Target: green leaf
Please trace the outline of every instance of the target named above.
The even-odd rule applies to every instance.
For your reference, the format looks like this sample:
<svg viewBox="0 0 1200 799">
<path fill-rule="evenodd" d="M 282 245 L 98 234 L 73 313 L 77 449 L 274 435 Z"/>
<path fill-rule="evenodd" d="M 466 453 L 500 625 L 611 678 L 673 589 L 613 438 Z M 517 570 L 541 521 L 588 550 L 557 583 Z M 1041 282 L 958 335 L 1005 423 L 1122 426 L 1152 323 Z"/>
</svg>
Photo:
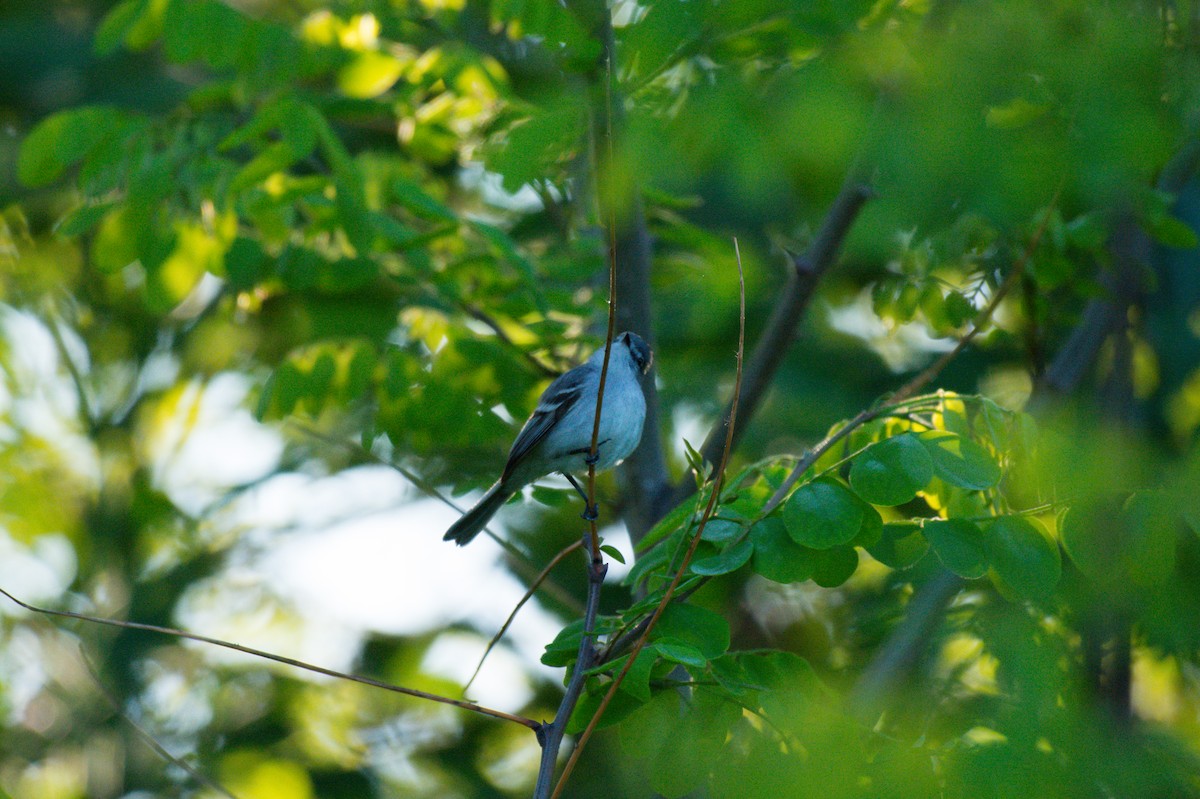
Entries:
<svg viewBox="0 0 1200 799">
<path fill-rule="evenodd" d="M 668 546 L 660 546 L 652 549 L 648 552 L 639 556 L 623 581 L 624 585 L 635 586 L 641 584 L 651 573 L 664 571 L 670 555 Z"/>
<path fill-rule="evenodd" d="M 863 511 L 863 520 L 859 530 L 850 543 L 855 546 L 866 548 L 875 544 L 880 540 L 883 530 L 883 522 L 879 511 L 873 506 L 860 500 Z"/>
<path fill-rule="evenodd" d="M 558 633 L 554 640 L 547 645 L 540 661 L 545 665 L 553 667 L 565 666 L 573 662 L 577 656 L 583 633 L 584 623 L 583 619 L 577 619 L 566 626 Z"/>
<path fill-rule="evenodd" d="M 708 659 L 696 648 L 687 644 L 676 641 L 661 639 L 650 645 L 662 658 L 671 662 L 702 669 L 707 665 Z"/>
<path fill-rule="evenodd" d="M 730 652 L 710 662 L 712 674 L 724 690 L 734 697 L 759 696 L 763 705 L 778 711 L 785 711 L 794 701 L 806 702 L 821 698 L 828 698 L 831 694 L 807 661 L 794 653 L 775 650 Z"/>
<path fill-rule="evenodd" d="M 116 108 L 103 106 L 86 106 L 53 114 L 37 124 L 21 144 L 17 165 L 18 179 L 27 186 L 36 187 L 48 184 L 59 178 L 65 170 L 86 158 L 90 152 L 108 137 L 117 135 L 125 126 L 129 118 L 126 113 Z"/>
<path fill-rule="evenodd" d="M 94 40 L 94 49 L 97 55 L 104 56 L 108 55 L 124 44 L 134 51 L 144 49 L 152 42 L 158 39 L 167 4 L 166 0 L 126 0 L 116 6 L 107 14 L 98 27 Z"/>
<path fill-rule="evenodd" d="M 339 89 L 348 96 L 361 99 L 377 97 L 392 87 L 403 73 L 404 64 L 395 57 L 385 53 L 367 50 L 357 53 L 352 60 L 339 71 L 337 79 Z"/>
<path fill-rule="evenodd" d="M 952 291 L 945 296 L 945 313 L 948 321 L 953 327 L 958 328 L 962 327 L 974 317 L 976 309 L 960 292 Z"/>
<path fill-rule="evenodd" d="M 111 200 L 107 202 L 85 203 L 75 208 L 59 220 L 55 227 L 55 232 L 63 236 L 74 237 L 88 232 L 99 224 L 117 204 Z"/>
<path fill-rule="evenodd" d="M 1152 237 L 1159 243 L 1170 248 L 1183 249 L 1193 249 L 1200 245 L 1200 241 L 1195 230 L 1185 222 L 1178 218 L 1169 214 L 1165 214 L 1148 219 L 1147 226 Z"/>
<path fill-rule="evenodd" d="M 985 119 L 987 127 L 1004 130 L 1011 130 L 1024 127 L 1045 115 L 1052 108 L 1048 103 L 1032 103 L 1022 97 L 1018 97 L 1008 103 L 1003 105 L 990 106 L 986 112 Z"/>
<path fill-rule="evenodd" d="M 811 577 L 816 563 L 815 550 L 799 545 L 792 539 L 779 515 L 773 514 L 754 524 L 750 530 L 750 540 L 754 547 L 752 568 L 757 573 L 771 581 L 784 584 L 803 582 Z"/>
<path fill-rule="evenodd" d="M 643 648 L 621 682 L 620 690 L 629 694 L 644 702 L 650 700 L 651 696 L 650 681 L 652 674 L 653 668 L 658 659 L 659 654 L 652 644 Z M 603 668 L 622 669 L 628 657 L 627 655 L 603 666 Z"/>
<path fill-rule="evenodd" d="M 702 540 L 714 543 L 722 543 L 731 541 L 741 536 L 746 527 L 744 522 L 728 519 L 712 518 L 705 525 L 702 532 Z"/>
<path fill-rule="evenodd" d="M 818 549 L 825 549 L 849 542 L 857 535 L 862 525 L 863 511 L 862 502 L 840 482 L 827 478 L 823 478 L 804 485 L 795 491 L 783 506 L 782 518 L 789 534 L 796 543 Z"/>
<path fill-rule="evenodd" d="M 94 51 L 100 56 L 111 55 L 123 42 L 128 32 L 141 16 L 146 5 L 146 0 L 123 0 L 108 12 L 97 28 L 93 40 Z"/>
<path fill-rule="evenodd" d="M 626 563 L 624 557 L 619 549 L 611 545 L 604 544 L 599 548 L 615 561 L 623 565 Z"/>
<path fill-rule="evenodd" d="M 656 641 L 666 639 L 684 643 L 696 648 L 708 659 L 715 658 L 727 650 L 730 644 L 730 631 L 728 623 L 720 614 L 693 604 L 675 602 L 668 605 L 652 631 L 652 639 Z"/>
<path fill-rule="evenodd" d="M 1121 506 L 1112 498 L 1074 505 L 1064 516 L 1061 526 L 1061 539 L 1066 552 L 1082 573 L 1108 591 L 1127 592 L 1136 587 L 1152 587 L 1167 579 L 1175 567 L 1177 528 L 1181 520 L 1177 508 L 1163 492 L 1136 492 Z"/>
<path fill-rule="evenodd" d="M 986 529 L 986 539 L 993 580 L 1002 591 L 1019 598 L 1044 599 L 1053 593 L 1061 573 L 1061 557 L 1058 546 L 1041 523 L 1025 517 L 1007 516 L 996 520 Z"/>
<path fill-rule="evenodd" d="M 647 703 L 632 713 L 620 727 L 621 746 L 626 755 L 639 761 L 650 789 L 668 799 L 683 797 L 701 785 L 707 774 L 707 769 L 696 765 L 718 762 L 725 750 L 728 731 L 741 717 L 742 709 L 716 689 L 700 685 L 695 689 L 688 701 L 683 702 L 677 692 L 665 691 L 657 694 Z"/>
<path fill-rule="evenodd" d="M 572 735 L 582 732 L 596 713 L 600 704 L 606 693 L 607 684 L 594 679 L 588 681 L 584 693 L 567 723 L 567 733 Z M 596 729 L 604 729 L 618 725 L 639 709 L 645 705 L 644 701 L 635 696 L 633 691 L 620 690 L 614 695 Z M 630 670 L 639 670 L 639 675 L 643 667 L 636 662 Z M 657 659 L 654 653 L 650 653 L 651 660 Z"/>
<path fill-rule="evenodd" d="M 884 523 L 879 541 L 872 546 L 867 547 L 867 551 L 880 562 L 894 569 L 901 570 L 909 568 L 918 562 L 928 551 L 929 543 L 921 533 L 920 526 L 912 522 Z"/>
<path fill-rule="evenodd" d="M 679 529 L 697 511 L 702 498 L 698 493 L 678 505 L 653 527 L 651 531 L 636 545 L 635 552 L 640 555 Z"/>
<path fill-rule="evenodd" d="M 856 549 L 852 546 L 838 546 L 824 550 L 819 550 L 814 553 L 814 566 L 812 580 L 820 586 L 829 588 L 839 586 L 851 577 L 857 568 L 859 557 Z"/>
<path fill-rule="evenodd" d="M 473 228 L 483 236 L 493 247 L 496 253 L 517 269 L 532 289 L 536 289 L 538 284 L 532 264 L 519 250 L 508 233 L 495 226 L 475 220 L 470 223 Z M 542 300 L 539 293 L 535 291 L 535 297 L 541 305 Z M 547 309 L 542 308 L 543 312 Z"/>
<path fill-rule="evenodd" d="M 690 569 L 693 573 L 706 576 L 714 576 L 729 573 L 735 571 L 743 566 L 749 561 L 754 550 L 753 544 L 747 539 L 727 548 L 717 555 L 692 561 Z"/>
<path fill-rule="evenodd" d="M 267 267 L 266 254 L 258 241 L 244 237 L 235 238 L 225 256 L 224 262 L 226 275 L 232 288 L 238 291 L 250 290 L 266 277 Z"/>
<path fill-rule="evenodd" d="M 969 490 L 984 490 L 995 486 L 1003 475 L 994 458 L 985 448 L 971 440 L 947 431 L 933 430 L 920 433 L 919 438 L 931 457 L 934 473 L 948 484 Z"/>
<path fill-rule="evenodd" d="M 983 533 L 976 524 L 965 520 L 951 519 L 926 521 L 922 529 L 925 537 L 929 541 L 938 557 L 946 568 L 963 578 L 972 579 L 982 577 L 987 571 L 988 566 L 987 551 Z"/>
<path fill-rule="evenodd" d="M 1178 507 L 1173 504 L 1169 495 L 1158 491 L 1140 491 L 1133 494 L 1123 507 L 1121 517 L 1128 532 L 1128 543 L 1125 551 L 1129 560 L 1129 577 L 1133 584 L 1147 587 L 1156 586 L 1168 579 L 1175 568 L 1177 533 L 1181 520 Z"/>
<path fill-rule="evenodd" d="M 850 485 L 864 500 L 875 505 L 892 506 L 911 501 L 921 489 L 928 484 L 933 475 L 933 464 L 929 453 L 917 438 L 908 432 L 874 443 L 854 459 L 849 476 Z"/>
<path fill-rule="evenodd" d="M 585 109 L 569 96 L 565 107 L 539 111 L 532 116 L 515 124 L 507 132 L 501 145 L 488 150 L 486 160 L 488 170 L 501 175 L 504 189 L 514 193 L 527 183 L 555 172 L 555 166 L 566 159 L 578 148 L 584 132 Z"/>
<path fill-rule="evenodd" d="M 390 185 L 391 193 L 394 199 L 410 211 L 424 218 L 449 222 L 457 222 L 457 216 L 451 209 L 428 194 L 419 184 L 404 178 L 396 178 Z"/>
<path fill-rule="evenodd" d="M 252 38 L 250 20 L 236 10 L 223 3 L 212 0 L 188 0 L 184 2 L 170 2 L 163 20 L 163 45 L 168 58 L 177 63 L 201 62 L 217 70 L 229 69 L 239 64 L 246 53 L 260 53 L 263 45 Z"/>
</svg>

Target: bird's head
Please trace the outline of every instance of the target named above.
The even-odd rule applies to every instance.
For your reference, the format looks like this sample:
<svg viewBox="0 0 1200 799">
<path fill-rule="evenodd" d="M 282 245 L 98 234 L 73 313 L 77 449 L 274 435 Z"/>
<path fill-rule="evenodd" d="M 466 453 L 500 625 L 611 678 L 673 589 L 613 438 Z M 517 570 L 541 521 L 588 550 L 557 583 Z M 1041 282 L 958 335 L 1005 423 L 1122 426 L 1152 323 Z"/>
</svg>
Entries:
<svg viewBox="0 0 1200 799">
<path fill-rule="evenodd" d="M 633 360 L 641 374 L 647 374 L 653 362 L 653 353 L 645 340 L 635 333 L 627 331 L 620 334 L 617 338 L 616 343 L 627 347 Z"/>
</svg>

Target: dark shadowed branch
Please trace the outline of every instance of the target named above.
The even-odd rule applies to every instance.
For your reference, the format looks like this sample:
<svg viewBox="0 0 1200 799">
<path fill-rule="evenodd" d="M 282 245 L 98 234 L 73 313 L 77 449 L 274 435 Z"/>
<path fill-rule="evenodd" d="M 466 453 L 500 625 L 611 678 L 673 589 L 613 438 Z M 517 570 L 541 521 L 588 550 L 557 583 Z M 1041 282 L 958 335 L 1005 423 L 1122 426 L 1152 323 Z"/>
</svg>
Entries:
<svg viewBox="0 0 1200 799">
<path fill-rule="evenodd" d="M 746 367 L 740 401 L 742 422 L 735 434 L 734 446 L 761 403 L 791 344 L 801 320 L 822 278 L 834 264 L 845 238 L 873 191 L 860 168 L 853 168 L 848 173 L 817 234 L 805 252 L 792 258 L 785 288 L 773 311 L 764 331 L 750 356 Z M 724 442 L 723 420 L 728 417 L 729 405 L 710 431 L 700 451 L 706 461 L 715 463 L 720 456 Z M 695 483 L 686 477 L 673 489 L 671 505 L 676 504 L 695 490 Z"/>
</svg>

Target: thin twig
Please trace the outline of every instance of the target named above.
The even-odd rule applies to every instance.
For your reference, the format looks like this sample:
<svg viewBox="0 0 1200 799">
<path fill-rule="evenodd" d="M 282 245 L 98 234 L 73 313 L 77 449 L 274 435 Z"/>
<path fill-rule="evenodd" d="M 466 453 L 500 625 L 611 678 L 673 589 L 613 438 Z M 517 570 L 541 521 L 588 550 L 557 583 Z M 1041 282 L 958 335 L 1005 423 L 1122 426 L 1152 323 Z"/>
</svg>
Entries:
<svg viewBox="0 0 1200 799">
<path fill-rule="evenodd" d="M 89 401 L 82 374 L 71 355 L 68 349 L 57 318 L 52 309 L 48 309 L 45 325 L 54 342 L 60 358 L 68 373 L 75 391 L 79 408 L 79 413 L 84 423 L 84 428 L 92 434 L 96 433 L 98 421 L 93 414 L 93 410 Z"/>
<path fill-rule="evenodd" d="M 472 303 L 463 302 L 460 306 L 466 313 L 489 328 L 501 342 L 520 354 L 538 373 L 544 377 L 557 378 L 562 372 L 544 363 L 532 353 L 517 344 L 512 339 L 497 320 L 485 311 Z"/>
<path fill-rule="evenodd" d="M 683 578 L 701 539 L 704 529 L 714 512 L 721 490 L 726 468 L 732 447 L 737 417 L 739 396 L 741 387 L 745 332 L 745 286 L 739 248 L 735 237 L 734 246 L 738 265 L 740 294 L 739 335 L 734 392 L 727 421 L 725 448 L 714 476 L 711 495 L 682 562 L 638 640 L 633 647 L 621 670 L 610 684 L 595 713 L 576 744 L 551 797 L 555 799 L 559 797 L 582 752 L 615 694 L 646 643 L 656 623 L 672 600 L 675 590 Z"/>
<path fill-rule="evenodd" d="M 548 577 L 552 570 L 570 554 L 581 548 L 582 544 L 582 538 L 561 550 L 535 578 L 521 599 L 516 605 L 499 629 L 489 642 L 476 667 L 471 677 L 464 685 L 462 692 L 466 693 L 478 675 L 489 654 L 504 636 L 522 607 L 533 597 L 540 586 Z"/>
<path fill-rule="evenodd" d="M 63 618 L 68 618 L 123 629 L 138 630 L 172 636 L 233 650 L 307 671 L 362 684 L 388 691 L 457 707 L 484 715 L 520 724 L 534 730 L 538 729 L 539 723 L 531 719 L 482 706 L 468 701 L 457 700 L 418 690 L 395 685 L 371 678 L 337 671 L 283 656 L 234 643 L 182 630 L 143 623 L 111 619 L 73 612 L 38 607 L 19 600 L 5 589 L 0 588 L 0 594 L 19 606 L 32 612 Z"/>
<path fill-rule="evenodd" d="M 105 686 L 95 666 L 81 645 L 79 649 L 79 654 L 97 689 L 109 705 L 113 713 L 123 719 L 146 744 L 165 760 L 181 769 L 198 782 L 229 799 L 239 799 L 231 791 L 181 758 L 174 755 L 158 742 L 150 732 L 142 727 L 125 712 L 117 698 Z"/>
</svg>

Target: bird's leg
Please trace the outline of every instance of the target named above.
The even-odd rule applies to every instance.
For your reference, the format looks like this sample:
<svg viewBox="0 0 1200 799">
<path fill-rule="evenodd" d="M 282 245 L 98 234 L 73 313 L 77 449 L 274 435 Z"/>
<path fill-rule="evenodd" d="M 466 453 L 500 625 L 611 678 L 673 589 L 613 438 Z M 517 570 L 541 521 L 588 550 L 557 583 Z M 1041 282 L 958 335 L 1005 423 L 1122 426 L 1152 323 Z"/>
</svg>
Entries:
<svg viewBox="0 0 1200 799">
<path fill-rule="evenodd" d="M 588 495 L 579 484 L 572 474 L 566 472 L 562 472 L 563 476 L 568 480 L 583 499 L 585 503 L 585 510 L 581 515 L 584 520 L 592 521 L 598 518 L 598 508 L 590 503 Z"/>
</svg>

